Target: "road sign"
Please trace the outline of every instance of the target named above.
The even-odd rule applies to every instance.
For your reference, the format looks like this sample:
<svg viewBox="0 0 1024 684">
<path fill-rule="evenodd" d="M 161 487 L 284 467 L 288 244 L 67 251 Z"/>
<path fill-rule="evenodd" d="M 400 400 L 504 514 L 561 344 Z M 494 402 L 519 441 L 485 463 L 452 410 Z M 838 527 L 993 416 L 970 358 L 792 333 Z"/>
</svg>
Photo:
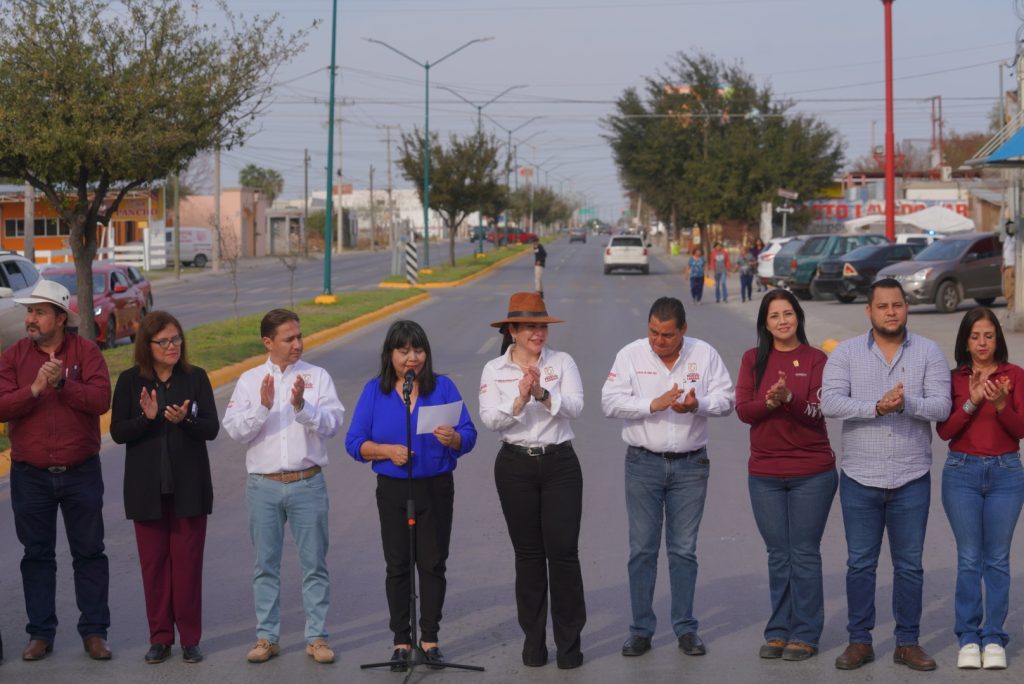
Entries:
<svg viewBox="0 0 1024 684">
<path fill-rule="evenodd" d="M 795 211 L 794 207 L 787 205 L 776 207 L 775 212 L 782 214 L 791 214 Z"/>
<path fill-rule="evenodd" d="M 798 192 L 791 191 L 780 187 L 777 191 L 777 195 L 785 199 L 792 200 L 797 200 L 799 196 Z"/>
</svg>

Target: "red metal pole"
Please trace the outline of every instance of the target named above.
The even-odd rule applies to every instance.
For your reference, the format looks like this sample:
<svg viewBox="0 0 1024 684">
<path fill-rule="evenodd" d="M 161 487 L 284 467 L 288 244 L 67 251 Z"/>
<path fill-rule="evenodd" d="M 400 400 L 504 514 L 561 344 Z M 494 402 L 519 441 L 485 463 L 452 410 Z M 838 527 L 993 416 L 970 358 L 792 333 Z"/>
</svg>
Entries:
<svg viewBox="0 0 1024 684">
<path fill-rule="evenodd" d="M 885 13 L 885 65 L 886 111 L 885 162 L 885 222 L 886 238 L 892 242 L 895 238 L 895 157 L 893 109 L 892 26 L 892 5 L 895 0 L 882 0 Z"/>
</svg>

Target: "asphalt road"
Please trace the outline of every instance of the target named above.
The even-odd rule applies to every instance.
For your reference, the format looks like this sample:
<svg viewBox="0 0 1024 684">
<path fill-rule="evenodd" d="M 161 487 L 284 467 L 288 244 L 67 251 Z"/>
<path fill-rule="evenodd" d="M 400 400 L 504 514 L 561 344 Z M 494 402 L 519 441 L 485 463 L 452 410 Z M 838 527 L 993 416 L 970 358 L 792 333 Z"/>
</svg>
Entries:
<svg viewBox="0 0 1024 684">
<path fill-rule="evenodd" d="M 282 260 L 275 257 L 241 260 L 237 272 L 238 310 L 240 315 L 260 313 L 277 306 L 289 306 L 293 294 L 294 301 L 309 300 L 323 292 L 323 258 L 300 259 L 294 275 L 294 288 L 290 283 L 290 272 Z M 218 274 L 208 267 L 202 273 L 188 272 L 179 280 L 169 277 L 161 277 L 153 282 L 154 308 L 172 311 L 186 329 L 234 315 L 233 304 L 236 289 L 226 265 Z M 349 251 L 332 257 L 332 289 L 335 294 L 349 291 L 376 287 L 380 281 L 391 275 L 391 251 L 384 250 L 375 252 Z M 448 243 L 431 243 L 431 263 L 437 265 L 448 258 Z M 456 243 L 456 257 L 469 254 L 476 250 L 476 243 L 460 241 Z M 493 250 L 491 243 L 485 243 L 485 250 Z"/>
<path fill-rule="evenodd" d="M 883 553 L 877 599 L 876 662 L 854 672 L 837 672 L 831 664 L 846 644 L 845 547 L 839 504 L 835 502 L 824 540 L 826 619 L 821 655 L 799 664 L 757 659 L 768 608 L 766 553 L 751 516 L 746 484 L 748 430 L 734 416 L 710 421 L 712 476 L 698 550 L 701 565 L 695 607 L 709 654 L 695 659 L 678 651 L 668 620 L 668 592 L 664 559 L 656 597 L 659 625 L 652 653 L 626 660 L 618 653 L 630 622 L 626 576 L 627 543 L 622 476 L 624 450 L 617 423 L 600 415 L 600 388 L 617 349 L 644 334 L 648 305 L 657 296 L 674 293 L 686 302 L 690 334 L 714 343 L 735 375 L 742 352 L 753 343 L 755 306 L 731 297 L 729 304 L 692 307 L 675 263 L 658 257 L 649 276 L 601 274 L 599 240 L 583 245 L 551 244 L 545 278 L 548 309 L 568 322 L 552 327 L 551 346 L 572 352 L 582 372 L 587 404 L 574 429 L 584 474 L 584 517 L 580 547 L 589 618 L 583 635 L 584 665 L 575 671 L 524 668 L 520 662 L 521 633 L 515 619 L 512 552 L 494 488 L 492 470 L 498 439 L 486 431 L 456 472 L 456 507 L 441 644 L 449 659 L 487 667 L 486 673 L 425 672 L 413 681 L 502 683 L 511 682 L 845 682 L 962 681 L 955 664 L 952 603 L 955 561 L 953 540 L 937 494 L 941 466 L 935 466 L 931 517 L 925 552 L 925 605 L 921 642 L 939 661 L 939 671 L 924 676 L 892 664 L 891 567 Z M 0 545 L 8 551 L 0 558 L 0 628 L 6 638 L 8 657 L 0 676 L 18 682 L 269 682 L 290 681 L 398 682 L 397 674 L 359 671 L 358 665 L 390 656 L 382 559 L 371 469 L 346 457 L 341 435 L 332 442 L 332 463 L 326 472 L 332 503 L 330 564 L 334 600 L 328 622 L 338 663 L 319 666 L 303 653 L 301 596 L 294 552 L 285 551 L 281 656 L 263 665 L 249 665 L 243 657 L 255 638 L 251 588 L 252 553 L 246 523 L 243 449 L 223 435 L 211 447 L 216 498 L 209 524 L 205 576 L 205 663 L 182 664 L 177 647 L 169 663 L 146 666 L 147 632 L 135 542 L 121 503 L 123 448 L 105 442 L 107 543 L 110 559 L 113 663 L 90 662 L 79 647 L 67 544 L 59 544 L 58 614 L 62 621 L 52 657 L 28 664 L 17 659 L 24 642 L 24 613 L 18 566 L 20 551 L 9 514 L 0 516 Z M 483 364 L 498 353 L 499 336 L 487 323 L 503 316 L 509 293 L 532 287 L 532 264 L 519 260 L 468 287 L 436 292 L 431 300 L 403 314 L 422 323 L 430 336 L 436 369 L 451 374 L 476 417 L 476 387 Z M 306 359 L 329 369 L 350 412 L 365 380 L 374 375 L 386 320 L 308 354 Z M 812 342 L 864 331 L 863 306 L 814 303 L 807 307 Z M 1017 681 L 1023 657 L 1017 641 L 1022 621 L 1019 564 L 1008 621 L 1010 670 L 972 675 L 999 682 Z M 929 337 L 956 325 L 960 316 L 914 316 L 910 325 Z M 935 440 L 933 453 L 941 464 L 945 445 Z M 232 386 L 217 391 L 221 411 Z M 838 443 L 838 425 L 829 428 Z"/>
</svg>

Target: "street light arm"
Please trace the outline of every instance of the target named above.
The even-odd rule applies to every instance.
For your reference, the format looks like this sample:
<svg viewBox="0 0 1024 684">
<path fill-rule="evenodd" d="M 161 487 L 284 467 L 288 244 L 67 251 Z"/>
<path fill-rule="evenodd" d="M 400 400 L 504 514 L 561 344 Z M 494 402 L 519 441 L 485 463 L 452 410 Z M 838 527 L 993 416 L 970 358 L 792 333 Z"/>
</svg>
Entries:
<svg viewBox="0 0 1024 684">
<path fill-rule="evenodd" d="M 481 109 L 493 103 L 499 99 L 513 90 L 519 89 L 527 87 L 524 83 L 523 85 L 515 85 L 507 88 L 499 94 L 492 98 L 478 107 L 482 108 Z"/>
<path fill-rule="evenodd" d="M 450 93 L 454 95 L 464 102 L 474 107 L 478 107 L 477 104 L 469 100 L 463 96 L 453 89 L 446 86 L 439 85 L 435 86 Z"/>
<path fill-rule="evenodd" d="M 441 62 L 473 44 L 481 42 L 485 42 L 495 39 L 491 36 L 489 37 L 479 38 L 471 40 L 446 54 L 432 63 L 428 63 L 424 66 L 430 67 L 435 66 Z"/>
<path fill-rule="evenodd" d="M 430 65 L 421 62 L 383 41 L 371 38 L 365 38 L 364 36 L 363 40 L 381 45 L 391 50 L 422 68 L 426 68 Z"/>
</svg>

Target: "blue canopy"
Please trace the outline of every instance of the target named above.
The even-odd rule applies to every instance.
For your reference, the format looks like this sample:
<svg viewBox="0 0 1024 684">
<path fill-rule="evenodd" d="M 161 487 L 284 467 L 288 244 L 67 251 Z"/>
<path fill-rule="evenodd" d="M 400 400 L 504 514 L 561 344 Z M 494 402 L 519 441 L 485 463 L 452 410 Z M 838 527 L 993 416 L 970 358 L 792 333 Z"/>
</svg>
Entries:
<svg viewBox="0 0 1024 684">
<path fill-rule="evenodd" d="M 1011 165 L 1024 165 L 1024 128 L 1018 131 L 986 158 L 980 161 L 984 164 Z"/>
</svg>

